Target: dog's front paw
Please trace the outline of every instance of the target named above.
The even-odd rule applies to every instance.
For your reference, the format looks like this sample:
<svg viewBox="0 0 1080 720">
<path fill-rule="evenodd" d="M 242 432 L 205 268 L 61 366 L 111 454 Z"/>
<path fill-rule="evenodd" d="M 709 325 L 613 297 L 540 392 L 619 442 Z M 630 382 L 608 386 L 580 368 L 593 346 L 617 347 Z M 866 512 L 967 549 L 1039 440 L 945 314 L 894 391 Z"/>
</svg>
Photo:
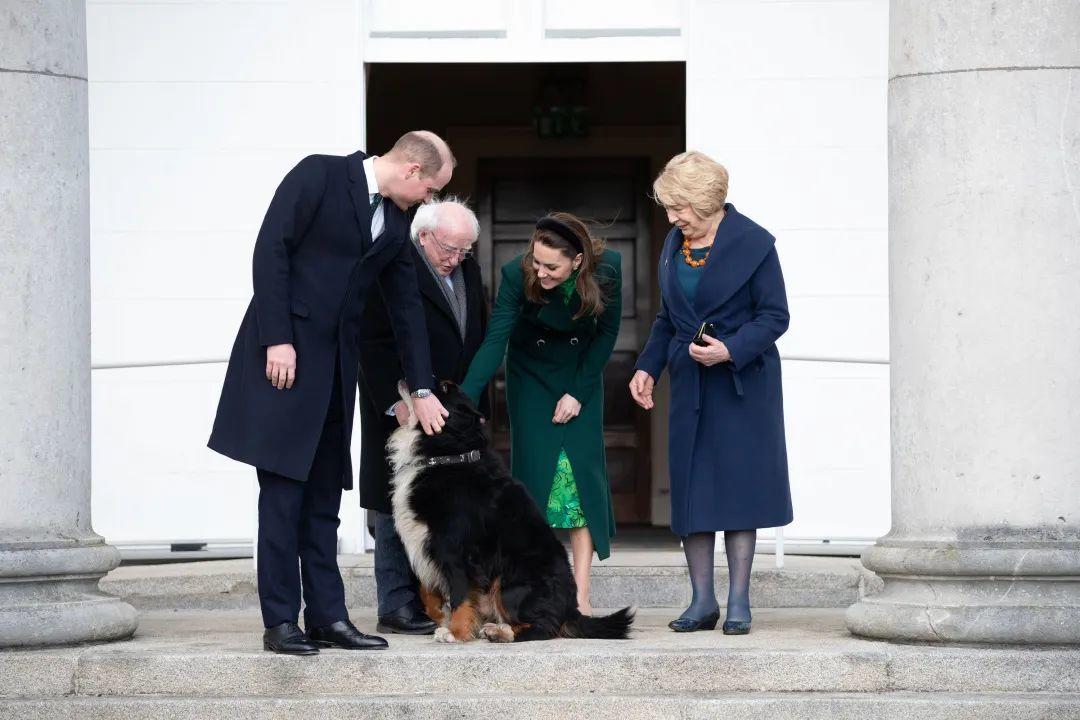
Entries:
<svg viewBox="0 0 1080 720">
<path fill-rule="evenodd" d="M 491 642 L 502 643 L 513 642 L 514 638 L 514 634 L 511 627 L 507 624 L 501 623 L 487 623 L 482 628 L 482 635 Z"/>
<path fill-rule="evenodd" d="M 440 627 L 435 630 L 434 638 L 436 642 L 447 643 L 454 643 L 459 642 L 448 627 Z"/>
</svg>

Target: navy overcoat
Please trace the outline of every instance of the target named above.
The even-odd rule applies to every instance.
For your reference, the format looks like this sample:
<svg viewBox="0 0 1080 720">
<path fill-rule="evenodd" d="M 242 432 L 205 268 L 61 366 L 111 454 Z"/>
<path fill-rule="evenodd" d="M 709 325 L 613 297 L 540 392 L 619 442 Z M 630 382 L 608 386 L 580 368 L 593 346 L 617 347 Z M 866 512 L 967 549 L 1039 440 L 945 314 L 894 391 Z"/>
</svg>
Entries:
<svg viewBox="0 0 1080 720">
<path fill-rule="evenodd" d="M 233 346 L 208 447 L 233 459 L 297 480 L 306 481 L 327 416 L 334 377 L 339 376 L 343 409 L 344 453 L 342 487 L 353 487 L 349 452 L 359 360 L 356 340 L 366 299 L 377 285 L 386 298 L 409 386 L 433 387 L 425 319 L 416 280 L 405 214 L 388 200 L 384 202 L 385 232 L 374 242 L 371 236 L 371 213 L 363 164 L 366 155 L 358 152 L 346 157 L 315 155 L 305 158 L 287 174 L 273 197 L 256 240 L 253 255 L 253 296 Z M 276 390 L 265 377 L 266 346 L 291 342 L 297 353 L 296 380 L 290 390 Z"/>
<path fill-rule="evenodd" d="M 676 227 L 667 236 L 659 264 L 661 307 L 636 366 L 658 380 L 665 367 L 670 374 L 669 458 L 672 531 L 681 536 L 698 532 L 751 529 L 787 525 L 792 519 L 784 428 L 780 361 L 775 342 L 787 329 L 789 320 L 785 287 L 773 236 L 727 203 L 693 303 L 688 300 L 677 278 L 675 263 L 683 261 L 679 250 L 684 238 Z M 704 321 L 715 323 L 715 336 L 728 347 L 733 361 L 706 367 L 689 357 L 689 343 Z"/>
</svg>

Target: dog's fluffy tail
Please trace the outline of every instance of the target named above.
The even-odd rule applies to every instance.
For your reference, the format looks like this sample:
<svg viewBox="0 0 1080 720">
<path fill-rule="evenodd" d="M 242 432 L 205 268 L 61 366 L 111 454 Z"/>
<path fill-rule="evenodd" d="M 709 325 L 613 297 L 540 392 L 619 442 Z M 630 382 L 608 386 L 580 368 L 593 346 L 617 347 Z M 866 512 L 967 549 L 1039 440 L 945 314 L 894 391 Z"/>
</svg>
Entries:
<svg viewBox="0 0 1080 720">
<path fill-rule="evenodd" d="M 630 628 L 634 620 L 635 610 L 629 606 L 611 614 L 603 617 L 585 616 L 575 610 L 572 617 L 562 624 L 559 635 L 565 638 L 592 639 L 627 639 Z"/>
</svg>

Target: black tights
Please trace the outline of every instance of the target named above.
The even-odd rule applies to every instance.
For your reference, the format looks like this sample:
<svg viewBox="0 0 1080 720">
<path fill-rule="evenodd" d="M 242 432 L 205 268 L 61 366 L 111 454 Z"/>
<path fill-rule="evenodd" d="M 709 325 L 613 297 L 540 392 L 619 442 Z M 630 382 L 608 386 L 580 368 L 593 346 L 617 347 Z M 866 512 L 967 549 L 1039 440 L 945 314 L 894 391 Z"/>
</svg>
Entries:
<svg viewBox="0 0 1080 720">
<path fill-rule="evenodd" d="M 711 532 L 692 533 L 682 539 L 693 591 L 692 602 L 680 617 L 699 620 L 719 609 L 714 583 L 714 563 L 715 533 Z M 729 587 L 726 616 L 728 621 L 747 621 L 751 619 L 749 596 L 749 584 L 756 543 L 756 530 L 725 531 L 724 537 L 729 576 Z"/>
</svg>

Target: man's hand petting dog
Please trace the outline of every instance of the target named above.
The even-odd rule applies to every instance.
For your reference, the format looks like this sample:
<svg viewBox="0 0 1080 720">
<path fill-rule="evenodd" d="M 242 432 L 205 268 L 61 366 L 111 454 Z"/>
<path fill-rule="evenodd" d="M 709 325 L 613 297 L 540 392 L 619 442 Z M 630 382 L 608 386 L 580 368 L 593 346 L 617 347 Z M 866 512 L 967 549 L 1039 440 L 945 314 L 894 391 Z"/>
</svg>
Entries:
<svg viewBox="0 0 1080 720">
<path fill-rule="evenodd" d="M 425 398 L 415 398 L 412 403 L 413 410 L 425 434 L 430 435 L 441 433 L 449 413 L 437 397 L 432 395 Z"/>
<path fill-rule="evenodd" d="M 578 400 L 569 394 L 564 394 L 557 403 L 553 417 L 552 422 L 556 424 L 564 424 L 568 422 L 579 414 L 582 406 Z"/>
</svg>

